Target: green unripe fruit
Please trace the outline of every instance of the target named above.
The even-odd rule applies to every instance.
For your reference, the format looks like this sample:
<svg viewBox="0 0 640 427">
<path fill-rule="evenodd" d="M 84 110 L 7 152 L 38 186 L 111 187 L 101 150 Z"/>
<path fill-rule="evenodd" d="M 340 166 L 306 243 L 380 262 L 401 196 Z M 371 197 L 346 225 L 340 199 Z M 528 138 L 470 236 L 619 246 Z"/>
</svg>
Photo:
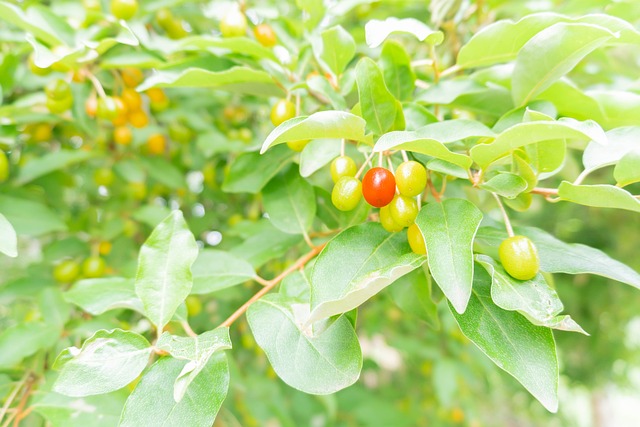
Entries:
<svg viewBox="0 0 640 427">
<path fill-rule="evenodd" d="M 407 236 L 408 242 L 413 252 L 420 255 L 426 255 L 426 246 L 424 238 L 421 231 L 418 226 L 414 222 L 407 230 Z"/>
<path fill-rule="evenodd" d="M 357 166 L 355 162 L 351 157 L 347 156 L 339 156 L 333 160 L 330 166 L 330 171 L 333 182 L 336 183 L 342 176 L 354 177 L 357 172 Z"/>
<path fill-rule="evenodd" d="M 349 211 L 355 209 L 362 197 L 362 185 L 360 181 L 353 177 L 343 177 L 336 182 L 332 191 L 332 203 L 338 210 L 345 211 Z"/>
<path fill-rule="evenodd" d="M 404 227 L 407 227 L 413 224 L 418 214 L 418 206 L 416 200 L 413 198 L 401 195 L 396 195 L 389 205 L 388 204 L 390 214 L 394 221 L 398 224 Z"/>
<path fill-rule="evenodd" d="M 296 111 L 295 105 L 291 102 L 285 99 L 281 99 L 273 106 L 270 114 L 270 118 L 274 126 L 277 126 L 286 121 L 294 117 L 295 117 Z"/>
<path fill-rule="evenodd" d="M 537 250 L 535 246 L 531 240 L 524 236 L 513 236 L 506 239 L 500 244 L 499 251 L 499 258 L 506 272 L 511 276 L 519 280 L 529 280 L 536 276 L 539 270 L 539 260 Z"/>
<path fill-rule="evenodd" d="M 65 99 L 72 96 L 71 88 L 68 82 L 64 80 L 60 79 L 55 79 L 57 80 L 52 80 L 46 85 L 45 89 L 45 93 L 48 99 L 59 100 Z"/>
<path fill-rule="evenodd" d="M 113 97 L 108 96 L 106 97 L 101 97 L 98 99 L 97 110 L 97 116 L 102 119 L 109 120 L 113 120 L 118 117 L 119 111 L 118 105 L 116 101 Z"/>
<path fill-rule="evenodd" d="M 97 278 L 103 276 L 106 268 L 106 264 L 103 258 L 96 256 L 87 258 L 82 265 L 82 272 L 85 277 L 90 278 Z"/>
<path fill-rule="evenodd" d="M 249 128 L 243 127 L 238 130 L 238 138 L 242 141 L 246 143 L 250 143 L 253 138 L 253 134 L 251 130 Z"/>
<path fill-rule="evenodd" d="M 423 165 L 415 161 L 408 161 L 399 165 L 395 172 L 396 185 L 399 191 L 404 196 L 413 197 L 422 193 L 426 187 L 427 181 L 427 172 Z"/>
<path fill-rule="evenodd" d="M 111 12 L 116 19 L 128 20 L 134 16 L 138 8 L 138 4 L 137 0 L 111 0 Z"/>
<path fill-rule="evenodd" d="M 300 140 L 296 141 L 290 141 L 286 143 L 288 147 L 292 150 L 297 152 L 301 152 L 306 146 L 311 141 L 309 140 Z"/>
<path fill-rule="evenodd" d="M 188 316 L 190 317 L 194 317 L 198 315 L 202 310 L 202 303 L 200 299 L 196 296 L 192 295 L 187 297 L 185 302 L 187 310 Z"/>
<path fill-rule="evenodd" d="M 1 183 L 5 182 L 8 178 L 9 174 L 9 164 L 8 159 L 4 151 L 0 150 L 0 183 Z"/>
<path fill-rule="evenodd" d="M 60 283 L 69 283 L 74 281 L 78 276 L 80 272 L 80 267 L 76 261 L 70 260 L 65 260 L 60 263 L 54 267 L 53 274 L 55 280 Z"/>
<path fill-rule="evenodd" d="M 190 142 L 193 137 L 193 134 L 190 128 L 183 124 L 178 122 L 172 122 L 168 128 L 168 132 L 169 136 L 172 140 L 177 142 L 181 144 L 186 144 Z"/>
<path fill-rule="evenodd" d="M 115 177 L 114 173 L 111 168 L 98 168 L 94 173 L 94 180 L 98 186 L 110 186 L 113 182 Z"/>
<path fill-rule="evenodd" d="M 34 60 L 34 56 L 35 55 L 31 54 L 28 59 L 28 65 L 31 72 L 35 75 L 41 76 L 45 76 L 51 73 L 51 68 L 41 68 L 36 65 Z"/>
<path fill-rule="evenodd" d="M 46 103 L 47 108 L 51 113 L 55 114 L 59 114 L 64 112 L 70 109 L 73 105 L 73 100 L 72 95 L 66 98 L 60 99 L 47 98 Z"/>
<path fill-rule="evenodd" d="M 397 224 L 391 216 L 389 209 L 389 205 L 384 207 L 380 208 L 380 222 L 384 229 L 392 233 L 401 231 L 404 226 Z"/>
<path fill-rule="evenodd" d="M 224 16 L 220 23 L 220 30 L 223 37 L 236 37 L 245 36 L 247 29 L 247 21 L 245 15 L 239 10 L 233 9 Z"/>
</svg>

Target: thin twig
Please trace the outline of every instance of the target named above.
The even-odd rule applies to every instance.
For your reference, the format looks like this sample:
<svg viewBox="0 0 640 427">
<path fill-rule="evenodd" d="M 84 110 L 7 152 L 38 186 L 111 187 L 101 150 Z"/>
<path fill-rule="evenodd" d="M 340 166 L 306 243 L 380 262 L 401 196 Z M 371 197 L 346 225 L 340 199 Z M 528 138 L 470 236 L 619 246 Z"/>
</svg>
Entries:
<svg viewBox="0 0 640 427">
<path fill-rule="evenodd" d="M 315 247 L 309 252 L 301 257 L 279 275 L 270 281 L 252 297 L 246 302 L 219 326 L 222 327 L 230 327 L 233 323 L 236 320 L 245 313 L 248 308 L 255 302 L 270 291 L 288 275 L 303 266 L 317 255 L 323 249 L 326 243 Z"/>
<path fill-rule="evenodd" d="M 496 200 L 504 219 L 506 229 L 509 236 L 509 237 L 513 237 L 514 236 L 514 232 L 510 221 L 506 211 L 499 197 L 496 193 L 492 193 L 492 194 Z"/>
<path fill-rule="evenodd" d="M 14 389 L 7 398 L 3 406 L 0 410 L 0 420 L 4 418 L 11 404 L 17 395 L 19 391 L 20 391 L 31 374 L 31 371 L 27 371 L 24 376 L 20 379 Z"/>
<path fill-rule="evenodd" d="M 558 194 L 558 189 L 552 188 L 546 188 L 536 187 L 530 191 L 532 192 L 530 193 L 542 195 L 546 197 L 551 196 L 557 196 Z"/>
<path fill-rule="evenodd" d="M 269 283 L 269 281 L 257 275 L 255 275 L 252 279 L 256 282 L 263 286 L 267 286 Z"/>
<path fill-rule="evenodd" d="M 433 60 L 428 58 L 423 59 L 410 62 L 411 67 L 416 67 L 425 66 L 432 67 L 433 65 Z"/>
<path fill-rule="evenodd" d="M 461 67 L 457 65 L 454 65 L 442 71 L 439 75 L 440 78 L 450 76 L 448 75 L 454 74 L 462 70 L 462 68 Z"/>
<path fill-rule="evenodd" d="M 108 97 L 107 96 L 101 84 L 97 78 L 94 74 L 88 71 L 86 73 L 87 78 L 91 81 L 96 91 L 100 97 L 104 99 Z"/>
<path fill-rule="evenodd" d="M 198 336 L 197 333 L 194 332 L 187 321 L 181 321 L 180 323 L 183 329 L 188 336 L 192 337 L 196 337 Z"/>
<path fill-rule="evenodd" d="M 581 184 L 588 175 L 596 169 L 585 169 L 576 179 L 573 183 L 574 185 L 578 185 Z"/>
</svg>

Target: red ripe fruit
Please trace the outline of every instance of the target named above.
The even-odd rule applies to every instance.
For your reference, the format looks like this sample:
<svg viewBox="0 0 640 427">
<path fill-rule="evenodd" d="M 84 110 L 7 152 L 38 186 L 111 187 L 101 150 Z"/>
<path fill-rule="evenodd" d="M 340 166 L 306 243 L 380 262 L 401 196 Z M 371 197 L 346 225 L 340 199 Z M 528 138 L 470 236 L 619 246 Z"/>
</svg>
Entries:
<svg viewBox="0 0 640 427">
<path fill-rule="evenodd" d="M 362 182 L 362 189 L 365 200 L 371 205 L 375 207 L 382 207 L 386 206 L 391 202 L 395 195 L 396 185 L 395 179 L 393 173 L 388 169 L 380 167 L 376 167 L 369 170 L 365 175 Z"/>
</svg>

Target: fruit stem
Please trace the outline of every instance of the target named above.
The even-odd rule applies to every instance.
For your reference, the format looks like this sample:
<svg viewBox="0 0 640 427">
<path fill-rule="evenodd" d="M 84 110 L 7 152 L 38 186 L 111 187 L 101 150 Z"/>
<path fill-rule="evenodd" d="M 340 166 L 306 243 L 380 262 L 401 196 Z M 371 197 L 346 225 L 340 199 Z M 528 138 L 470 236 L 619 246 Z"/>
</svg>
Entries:
<svg viewBox="0 0 640 427">
<path fill-rule="evenodd" d="M 381 151 L 379 152 L 378 165 L 379 167 L 383 167 L 383 152 Z"/>
<path fill-rule="evenodd" d="M 499 196 L 495 193 L 492 193 L 502 213 L 505 224 L 506 230 L 508 234 L 509 238 L 514 236 L 514 232 L 510 221 L 506 211 Z"/>
<path fill-rule="evenodd" d="M 271 290 L 286 277 L 291 273 L 302 267 L 319 253 L 325 247 L 326 243 L 320 245 L 315 247 L 309 252 L 301 257 L 279 275 L 273 279 L 266 282 L 265 286 L 239 308 L 228 318 L 218 327 L 230 327 L 241 315 L 245 313 L 250 306 Z"/>
<path fill-rule="evenodd" d="M 408 162 L 409 161 L 407 153 L 405 150 L 401 150 L 401 154 L 404 162 Z"/>
<path fill-rule="evenodd" d="M 363 164 L 356 174 L 355 177 L 357 180 L 366 167 L 369 162 L 370 164 L 370 162 L 372 158 L 375 154 L 375 152 L 371 152 L 366 158 Z"/>
<path fill-rule="evenodd" d="M 197 337 L 197 335 L 190 326 L 188 322 L 186 320 L 180 322 L 181 325 L 186 334 L 191 337 Z"/>
<path fill-rule="evenodd" d="M 106 99 L 108 97 L 107 96 L 101 84 L 94 74 L 89 71 L 86 71 L 86 75 L 92 83 L 98 94 L 102 99 Z"/>
<path fill-rule="evenodd" d="M 341 149 L 340 154 L 341 156 L 345 156 L 345 148 L 346 142 L 344 138 L 343 138 L 341 142 Z"/>
<path fill-rule="evenodd" d="M 299 116 L 300 114 L 300 104 L 301 106 L 300 95 L 298 94 L 295 95 L 296 101 L 296 116 Z"/>
</svg>

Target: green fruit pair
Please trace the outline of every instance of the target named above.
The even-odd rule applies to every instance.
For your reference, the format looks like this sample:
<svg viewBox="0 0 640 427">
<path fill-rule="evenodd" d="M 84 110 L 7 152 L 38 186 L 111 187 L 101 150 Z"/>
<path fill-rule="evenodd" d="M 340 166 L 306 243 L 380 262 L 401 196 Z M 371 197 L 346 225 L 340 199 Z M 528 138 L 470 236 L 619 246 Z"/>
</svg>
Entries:
<svg viewBox="0 0 640 427">
<path fill-rule="evenodd" d="M 58 114 L 62 113 L 70 109 L 73 104 L 73 97 L 70 85 L 67 81 L 60 79 L 52 80 L 45 86 L 45 93 L 47 97 L 46 103 L 47 107 L 51 113 Z"/>
</svg>

